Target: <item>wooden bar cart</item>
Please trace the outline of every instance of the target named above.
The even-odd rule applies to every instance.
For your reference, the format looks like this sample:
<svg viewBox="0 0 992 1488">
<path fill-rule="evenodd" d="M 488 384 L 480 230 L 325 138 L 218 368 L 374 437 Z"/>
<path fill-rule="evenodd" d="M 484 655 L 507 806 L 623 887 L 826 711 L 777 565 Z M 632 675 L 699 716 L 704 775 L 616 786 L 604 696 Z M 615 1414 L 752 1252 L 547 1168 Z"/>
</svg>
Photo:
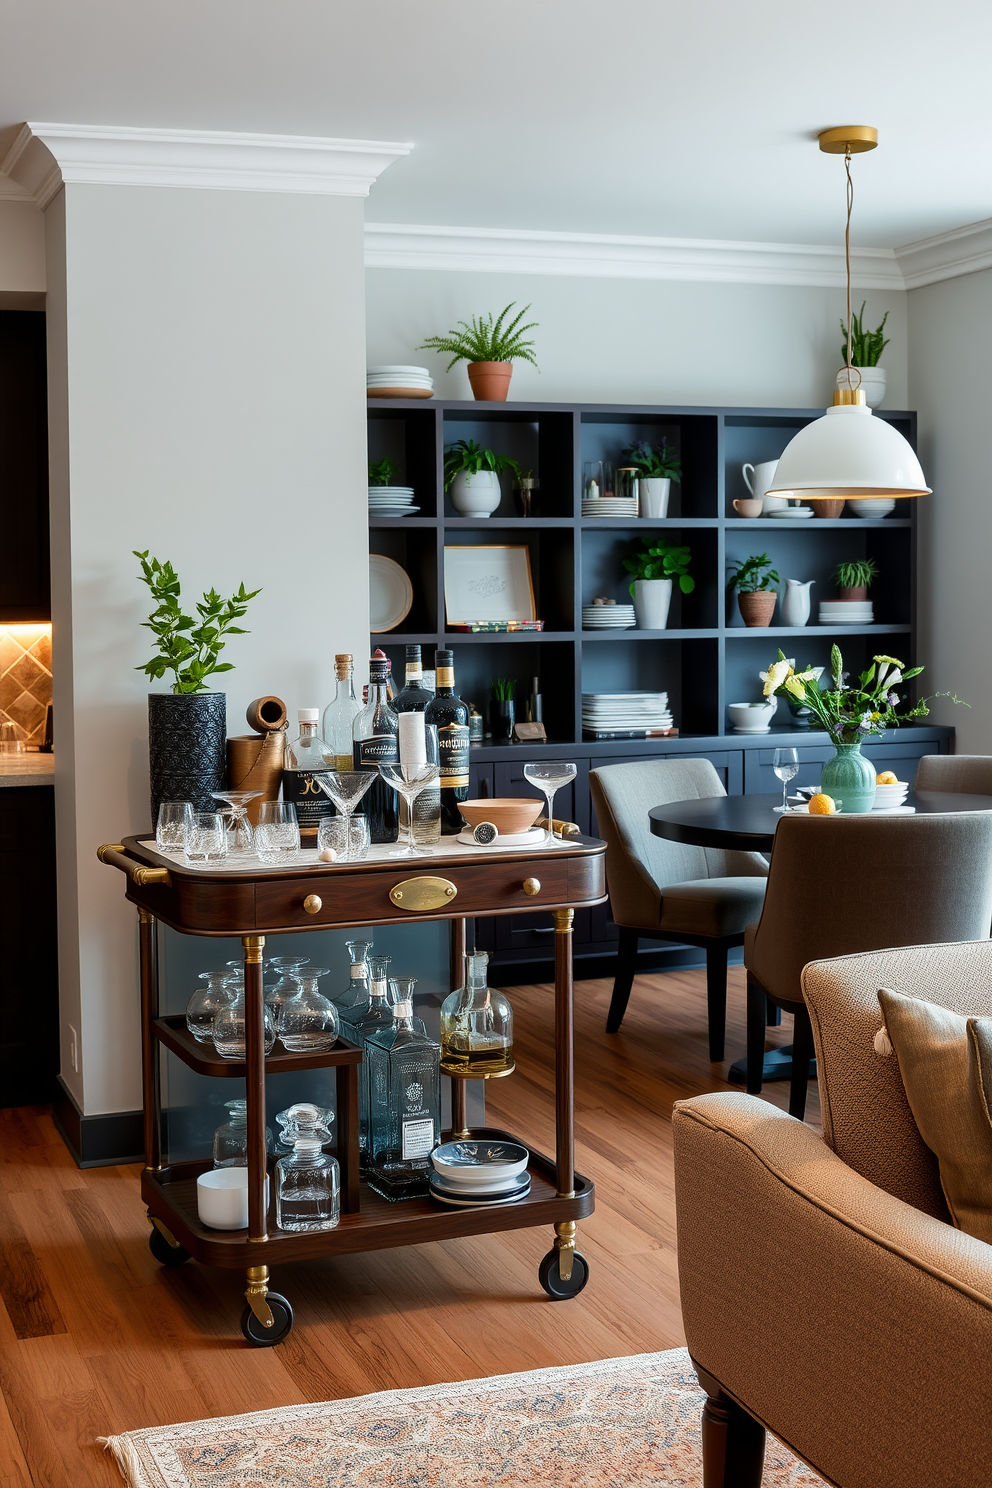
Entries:
<svg viewBox="0 0 992 1488">
<path fill-rule="evenodd" d="M 126 874 L 126 896 L 137 908 L 139 921 L 145 1166 L 140 1187 L 152 1227 L 149 1246 L 160 1263 L 179 1266 L 191 1257 L 204 1264 L 245 1270 L 247 1282 L 241 1328 L 248 1341 L 261 1347 L 283 1341 L 294 1324 L 290 1302 L 268 1289 L 271 1264 L 549 1224 L 555 1228 L 554 1246 L 539 1266 L 540 1285 L 555 1300 L 576 1295 L 586 1283 L 589 1266 L 575 1248 L 577 1223 L 594 1209 L 594 1184 L 574 1171 L 572 927 L 575 907 L 599 904 L 605 900 L 604 844 L 572 831 L 553 847 L 514 849 L 461 848 L 443 843 L 437 853 L 400 861 L 376 849 L 364 862 L 329 866 L 306 860 L 284 869 L 256 864 L 195 870 L 157 853 L 153 840 L 133 837 L 99 848 L 99 859 Z M 531 1192 L 518 1203 L 492 1208 L 442 1209 L 428 1197 L 388 1203 L 359 1181 L 358 1169 L 358 1069 L 362 1053 L 342 1040 L 323 1054 L 264 1053 L 262 960 L 266 937 L 308 930 L 371 926 L 439 918 L 452 921 L 455 966 L 460 968 L 465 918 L 551 909 L 555 925 L 556 1159 L 530 1149 Z M 267 1172 L 265 1074 L 328 1066 L 336 1069 L 342 1212 L 337 1228 L 316 1233 L 279 1231 L 271 1222 L 264 1195 Z M 208 1229 L 197 1219 L 196 1180 L 211 1161 L 163 1164 L 160 1062 L 163 1047 L 202 1075 L 246 1079 L 249 1222 L 247 1232 Z M 226 1060 L 188 1034 L 184 1017 L 160 1017 L 155 940 L 159 921 L 183 935 L 242 938 L 246 1003 L 246 1056 L 243 1062 Z M 467 1128 L 464 1080 L 452 1080 L 452 1130 L 441 1137 L 522 1141 L 508 1132 Z"/>
</svg>

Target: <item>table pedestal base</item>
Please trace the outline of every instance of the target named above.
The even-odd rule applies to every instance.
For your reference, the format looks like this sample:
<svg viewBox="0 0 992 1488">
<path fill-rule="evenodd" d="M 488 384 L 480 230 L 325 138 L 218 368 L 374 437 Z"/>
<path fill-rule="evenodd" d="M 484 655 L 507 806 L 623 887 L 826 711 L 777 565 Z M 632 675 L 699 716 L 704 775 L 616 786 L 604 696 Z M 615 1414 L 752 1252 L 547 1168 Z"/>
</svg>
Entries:
<svg viewBox="0 0 992 1488">
<path fill-rule="evenodd" d="M 762 1083 L 767 1083 L 775 1081 L 791 1080 L 792 1072 L 792 1044 L 766 1051 L 763 1058 Z M 747 1079 L 747 1058 L 741 1058 L 733 1063 L 728 1072 L 728 1079 L 734 1083 L 746 1085 Z M 809 1079 L 814 1082 L 817 1077 L 816 1059 L 810 1059 L 809 1064 Z"/>
</svg>

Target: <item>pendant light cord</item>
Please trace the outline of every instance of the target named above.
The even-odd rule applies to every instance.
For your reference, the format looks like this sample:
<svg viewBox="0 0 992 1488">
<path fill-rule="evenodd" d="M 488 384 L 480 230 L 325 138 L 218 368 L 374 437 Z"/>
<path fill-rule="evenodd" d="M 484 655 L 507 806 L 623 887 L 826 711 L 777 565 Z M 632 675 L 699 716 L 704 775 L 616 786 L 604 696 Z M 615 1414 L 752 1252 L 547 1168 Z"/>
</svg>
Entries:
<svg viewBox="0 0 992 1488">
<path fill-rule="evenodd" d="M 852 328 L 851 305 L 851 268 L 850 233 L 853 202 L 853 180 L 851 170 L 852 151 L 848 148 L 845 153 L 846 193 L 847 213 L 845 235 L 846 293 L 847 328 L 847 355 L 846 364 L 848 375 L 848 387 L 852 387 Z"/>
</svg>

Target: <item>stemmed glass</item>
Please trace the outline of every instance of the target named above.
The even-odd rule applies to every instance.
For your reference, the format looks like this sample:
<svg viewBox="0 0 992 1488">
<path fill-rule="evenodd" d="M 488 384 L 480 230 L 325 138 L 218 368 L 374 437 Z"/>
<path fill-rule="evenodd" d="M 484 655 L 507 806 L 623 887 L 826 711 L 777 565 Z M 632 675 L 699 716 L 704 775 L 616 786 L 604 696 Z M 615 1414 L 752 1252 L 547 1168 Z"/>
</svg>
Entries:
<svg viewBox="0 0 992 1488">
<path fill-rule="evenodd" d="M 575 763 L 568 763 L 554 760 L 544 762 L 524 764 L 524 775 L 528 782 L 537 787 L 546 798 L 548 807 L 548 828 L 545 840 L 545 846 L 553 846 L 556 840 L 553 829 L 553 799 L 558 790 L 576 777 L 577 767 Z"/>
<path fill-rule="evenodd" d="M 783 799 L 781 807 L 773 808 L 777 814 L 787 814 L 790 810 L 788 803 L 788 785 L 798 772 L 799 768 L 799 760 L 796 748 L 776 748 L 773 757 L 773 769 L 775 774 L 783 783 Z"/>
<path fill-rule="evenodd" d="M 254 835 L 247 813 L 247 804 L 265 793 L 258 790 L 233 790 L 229 791 L 213 790 L 210 795 L 226 805 L 228 851 L 229 856 L 238 858 L 252 856 L 254 852 Z"/>
<path fill-rule="evenodd" d="M 390 857 L 407 857 L 423 855 L 423 851 L 417 846 L 414 834 L 414 801 L 421 792 L 439 780 L 439 765 L 437 760 L 421 760 L 416 758 L 407 765 L 401 762 L 383 763 L 378 766 L 382 779 L 397 791 L 404 801 L 406 806 L 404 835 L 402 843 L 390 853 Z"/>
<path fill-rule="evenodd" d="M 339 813 L 345 820 L 344 841 L 347 846 L 351 839 L 350 819 L 355 808 L 362 799 L 377 776 L 376 770 L 360 770 L 338 771 L 325 771 L 314 775 L 314 780 L 333 802 Z M 349 855 L 346 848 L 345 857 Z"/>
</svg>

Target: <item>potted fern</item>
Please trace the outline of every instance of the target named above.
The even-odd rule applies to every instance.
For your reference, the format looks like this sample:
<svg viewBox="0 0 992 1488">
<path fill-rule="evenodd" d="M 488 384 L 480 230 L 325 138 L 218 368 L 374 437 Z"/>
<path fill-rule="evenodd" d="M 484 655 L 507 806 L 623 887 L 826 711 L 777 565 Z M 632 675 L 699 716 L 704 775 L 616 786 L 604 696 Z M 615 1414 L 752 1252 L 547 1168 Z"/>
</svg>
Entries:
<svg viewBox="0 0 992 1488">
<path fill-rule="evenodd" d="M 470 322 L 459 321 L 456 328 L 445 335 L 428 337 L 419 349 L 427 349 L 450 355 L 450 360 L 445 370 L 449 371 L 459 361 L 465 361 L 474 398 L 481 401 L 506 401 L 514 360 L 526 360 L 537 368 L 533 341 L 526 339 L 526 333 L 537 327 L 537 323 L 520 324 L 531 307 L 526 305 L 511 321 L 507 319 L 517 303 L 512 301 L 494 320 L 492 313 L 478 317 L 472 316 Z"/>
<path fill-rule="evenodd" d="M 881 405 L 886 389 L 886 373 L 879 364 L 882 353 L 890 341 L 883 334 L 888 315 L 888 310 L 875 330 L 865 329 L 863 319 L 867 301 L 863 301 L 860 312 L 852 312 L 850 333 L 842 320 L 840 326 L 844 340 L 842 351 L 843 366 L 837 375 L 837 387 L 846 388 L 850 382 L 864 391 L 867 405 L 874 408 Z M 849 347 L 851 366 L 861 373 L 861 382 L 849 374 L 847 368 Z"/>
<path fill-rule="evenodd" d="M 648 441 L 639 441 L 624 451 L 624 463 L 638 471 L 638 491 L 641 517 L 658 519 L 667 517 L 671 483 L 681 481 L 681 462 L 663 436 L 660 447 L 656 449 Z"/>
<path fill-rule="evenodd" d="M 499 506 L 501 498 L 499 475 L 504 471 L 511 471 L 519 482 L 522 478 L 521 466 L 511 457 L 498 454 L 470 439 L 458 441 L 446 447 L 444 461 L 444 490 L 451 495 L 452 503 L 459 514 L 466 517 L 489 517 Z"/>
</svg>

